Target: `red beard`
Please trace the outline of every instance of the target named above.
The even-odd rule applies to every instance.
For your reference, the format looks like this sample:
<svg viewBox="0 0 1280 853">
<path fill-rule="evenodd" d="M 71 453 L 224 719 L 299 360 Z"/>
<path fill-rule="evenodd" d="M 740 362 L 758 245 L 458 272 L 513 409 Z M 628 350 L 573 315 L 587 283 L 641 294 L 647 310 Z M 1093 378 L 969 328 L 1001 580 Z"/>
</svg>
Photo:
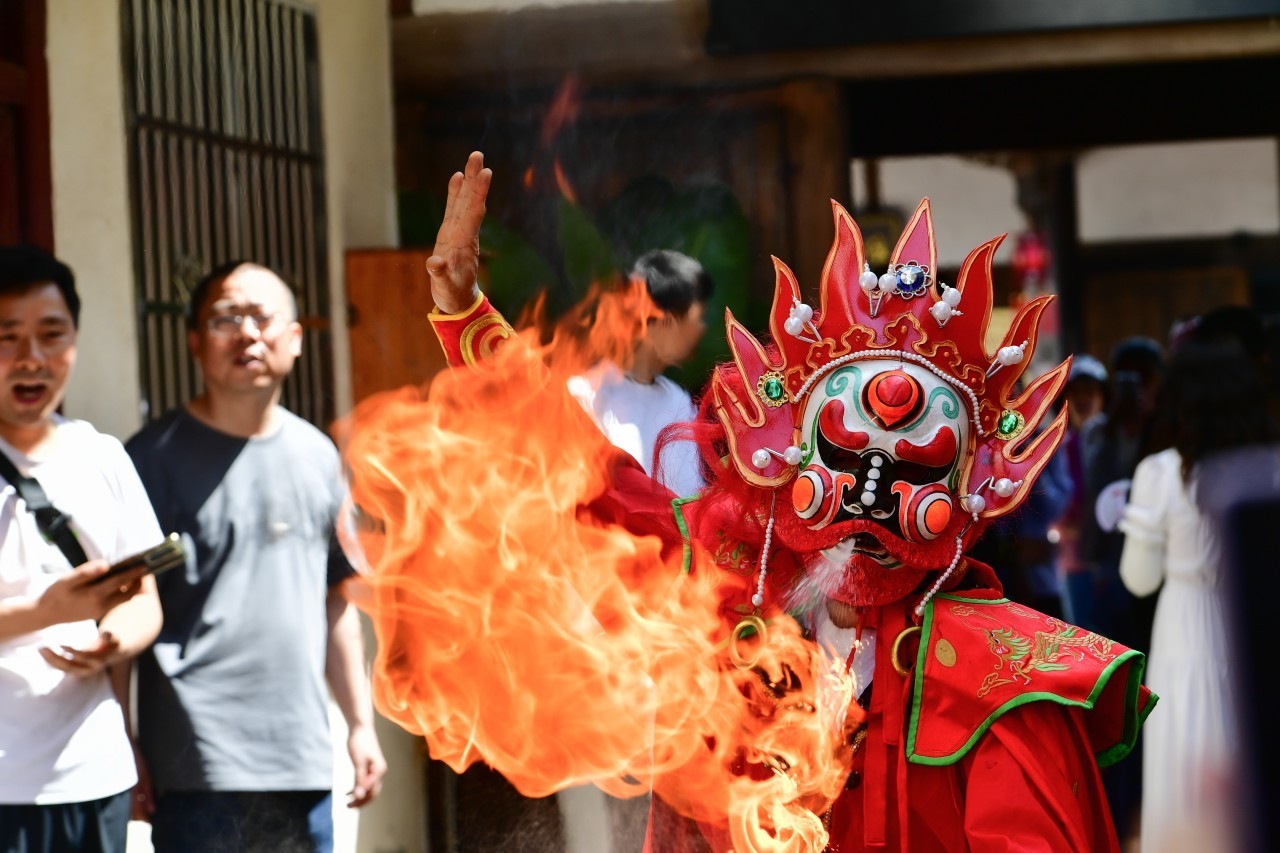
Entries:
<svg viewBox="0 0 1280 853">
<path fill-rule="evenodd" d="M 805 567 L 796 585 L 802 593 L 800 597 L 808 598 L 816 592 L 852 606 L 863 607 L 881 606 L 900 600 L 916 591 L 930 574 L 947 569 L 955 557 L 957 537 L 970 517 L 959 513 L 939 537 L 929 543 L 912 543 L 892 534 L 873 521 L 855 520 L 815 531 L 810 529 L 794 515 L 784 511 L 778 516 L 776 530 L 780 541 L 797 555 Z M 867 552 L 855 551 L 837 563 L 820 552 L 861 533 L 874 536 L 889 557 L 901 564 L 894 567 L 884 565 Z M 970 526 L 963 539 L 963 547 L 967 548 L 980 534 L 985 524 Z M 948 581 L 948 587 L 960 577 L 958 573 Z"/>
<path fill-rule="evenodd" d="M 845 565 L 838 587 L 829 593 L 831 597 L 843 603 L 859 607 L 879 606 L 897 601 L 913 592 L 926 577 L 928 571 L 903 565 L 895 569 L 887 569 L 866 554 L 855 553 Z"/>
</svg>

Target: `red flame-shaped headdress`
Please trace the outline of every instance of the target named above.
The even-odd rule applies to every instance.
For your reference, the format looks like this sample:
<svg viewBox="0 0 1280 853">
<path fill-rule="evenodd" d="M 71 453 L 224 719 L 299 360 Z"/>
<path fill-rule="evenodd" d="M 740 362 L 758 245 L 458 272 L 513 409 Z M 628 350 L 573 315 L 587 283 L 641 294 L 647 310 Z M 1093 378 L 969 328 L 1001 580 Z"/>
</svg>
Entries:
<svg viewBox="0 0 1280 853">
<path fill-rule="evenodd" d="M 873 359 L 893 359 L 921 366 L 957 390 L 970 409 L 967 419 L 973 424 L 967 446 L 957 448 L 961 461 L 956 498 L 974 520 L 995 518 L 1014 510 L 1030 492 L 1034 480 L 1058 445 L 1066 428 L 1065 411 L 1043 432 L 1036 429 L 1067 378 L 1069 360 L 1039 377 L 1016 397 L 1011 396 L 1034 351 L 1040 320 L 1052 297 L 1039 297 L 1022 306 L 996 353 L 984 346 L 992 308 L 991 262 L 1003 235 L 974 248 L 965 260 L 954 288 L 936 280 L 937 255 L 928 199 L 922 200 L 895 246 L 887 272 L 877 276 L 865 263 L 862 236 L 845 208 L 832 201 L 836 235 L 821 278 L 820 307 L 815 311 L 804 303 L 794 273 L 775 257 L 776 287 L 770 324 L 774 347 L 768 350 L 726 311 L 729 344 L 741 385 L 717 373 L 712 382 L 713 408 L 727 435 L 732 464 L 744 481 L 761 488 L 776 489 L 797 477 L 801 413 L 818 380 L 838 366 Z"/>
</svg>

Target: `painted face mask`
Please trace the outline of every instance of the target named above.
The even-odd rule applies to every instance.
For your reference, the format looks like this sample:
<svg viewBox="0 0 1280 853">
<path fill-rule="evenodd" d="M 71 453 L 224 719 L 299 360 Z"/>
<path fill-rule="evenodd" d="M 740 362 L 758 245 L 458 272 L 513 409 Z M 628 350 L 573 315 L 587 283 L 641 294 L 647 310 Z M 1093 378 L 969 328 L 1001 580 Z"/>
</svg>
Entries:
<svg viewBox="0 0 1280 853">
<path fill-rule="evenodd" d="M 861 236 L 851 217 L 834 203 L 836 238 L 824 270 L 817 310 L 805 303 L 793 273 L 779 262 L 768 349 L 730 316 L 726 319 L 733 364 L 712 378 L 712 409 L 723 426 L 733 470 L 742 479 L 747 504 L 768 507 L 767 549 L 786 548 L 806 570 L 798 585 L 856 606 L 884 603 L 921 589 L 920 605 L 962 570 L 963 554 L 989 520 L 1016 509 L 1061 439 L 1064 416 L 1039 433 L 1036 427 L 1065 381 L 1069 362 L 1049 371 L 1012 396 L 1034 348 L 1039 321 L 1051 297 L 1032 300 L 1019 311 L 994 353 L 985 344 L 991 312 L 991 260 L 1002 237 L 977 247 L 964 261 L 954 287 L 938 281 L 932 223 L 927 199 L 919 206 L 893 251 L 886 271 L 878 275 L 865 264 Z M 761 559 L 756 608 L 765 601 L 767 559 Z M 787 601 L 794 589 L 773 589 Z M 933 572 L 935 583 L 922 583 Z"/>
<path fill-rule="evenodd" d="M 806 453 L 790 492 L 794 514 L 812 530 L 829 530 L 834 543 L 860 533 L 854 547 L 890 567 L 900 563 L 887 546 L 895 540 L 921 544 L 934 541 L 951 526 L 963 448 L 968 449 L 970 426 L 959 392 L 918 365 L 877 359 L 845 365 L 824 378 L 811 392 L 802 416 L 802 448 Z"/>
</svg>

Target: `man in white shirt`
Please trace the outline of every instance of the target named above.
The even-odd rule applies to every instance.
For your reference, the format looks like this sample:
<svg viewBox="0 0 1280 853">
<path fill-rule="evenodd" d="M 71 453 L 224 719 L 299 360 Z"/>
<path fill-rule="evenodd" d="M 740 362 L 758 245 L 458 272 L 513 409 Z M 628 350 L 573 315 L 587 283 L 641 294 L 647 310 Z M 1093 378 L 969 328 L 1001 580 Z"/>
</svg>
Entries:
<svg viewBox="0 0 1280 853">
<path fill-rule="evenodd" d="M 631 455 L 653 476 L 682 498 L 696 494 L 704 485 L 696 448 L 692 441 L 673 441 L 663 448 L 660 461 L 654 458 L 660 432 L 670 424 L 694 421 L 696 410 L 687 391 L 661 373 L 671 367 L 679 366 L 691 356 L 706 329 L 705 311 L 711 288 L 710 278 L 697 260 L 670 250 L 653 250 L 638 259 L 630 272 L 631 281 L 642 281 L 660 315 L 649 319 L 645 333 L 636 340 L 630 364 L 625 367 L 603 360 L 582 375 L 571 378 L 567 387 L 613 444 Z"/>
<path fill-rule="evenodd" d="M 162 535 L 138 475 L 119 441 L 57 413 L 75 359 L 79 301 L 70 269 L 39 249 L 3 246 L 0 250 L 0 451 L 15 465 L 14 477 L 35 479 L 54 508 L 69 517 L 76 545 L 88 559 L 75 566 L 62 547 L 47 540 L 29 504 L 30 485 L 19 495 L 16 484 L 0 478 L 0 848 L 8 853 L 86 850 L 123 853 L 136 769 L 117 688 L 127 682 L 128 661 L 151 643 L 160 628 L 161 614 L 154 581 L 139 568 L 97 584 L 110 563 L 160 543 Z"/>
<path fill-rule="evenodd" d="M 654 459 L 661 431 L 671 424 L 693 422 L 697 412 L 688 391 L 661 373 L 684 363 L 693 353 L 706 329 L 705 312 L 712 281 L 698 261 L 678 252 L 660 249 L 648 252 L 636 261 L 630 273 L 631 282 L 642 281 L 659 315 L 648 319 L 644 333 L 635 341 L 628 367 L 605 359 L 567 382 L 569 391 L 615 446 L 629 453 L 651 475 L 679 497 L 692 497 L 705 486 L 696 445 L 690 440 L 672 440 L 661 449 L 660 459 Z M 626 847 L 631 840 L 627 829 L 644 827 L 647 814 L 647 797 L 629 801 L 607 800 L 600 790 L 588 785 L 561 791 L 557 798 L 565 822 L 566 848 L 570 853 L 609 853 L 615 846 Z"/>
</svg>

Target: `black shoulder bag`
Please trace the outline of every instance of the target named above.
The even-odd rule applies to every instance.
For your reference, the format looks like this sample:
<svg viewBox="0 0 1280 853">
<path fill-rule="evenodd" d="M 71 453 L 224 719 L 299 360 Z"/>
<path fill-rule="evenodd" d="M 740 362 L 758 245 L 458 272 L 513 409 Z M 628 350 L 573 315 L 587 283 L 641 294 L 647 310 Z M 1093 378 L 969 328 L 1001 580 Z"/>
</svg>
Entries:
<svg viewBox="0 0 1280 853">
<path fill-rule="evenodd" d="M 70 525 L 71 517 L 53 506 L 39 482 L 33 478 L 22 476 L 8 455 L 0 451 L 0 476 L 13 485 L 31 513 L 35 516 L 38 528 L 47 540 L 56 545 L 74 567 L 78 567 L 87 561 L 87 557 Z"/>
</svg>

